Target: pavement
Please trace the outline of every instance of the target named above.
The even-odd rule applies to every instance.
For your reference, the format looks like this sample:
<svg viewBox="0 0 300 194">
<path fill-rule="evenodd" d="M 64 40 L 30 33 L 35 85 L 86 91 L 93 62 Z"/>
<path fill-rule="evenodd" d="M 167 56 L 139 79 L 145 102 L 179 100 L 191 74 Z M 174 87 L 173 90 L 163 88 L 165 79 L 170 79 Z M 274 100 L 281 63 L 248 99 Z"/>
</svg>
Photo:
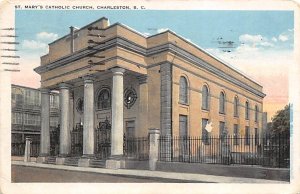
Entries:
<svg viewBox="0 0 300 194">
<path fill-rule="evenodd" d="M 11 160 L 11 164 L 14 165 L 25 166 L 30 167 L 61 170 L 77 172 L 94 173 L 105 175 L 111 175 L 123 177 L 131 177 L 145 179 L 159 179 L 161 180 L 166 179 L 162 182 L 169 182 L 165 180 L 170 180 L 170 182 L 198 182 L 221 183 L 260 183 L 264 184 L 268 183 L 277 184 L 289 184 L 289 182 L 281 181 L 270 180 L 249 178 L 234 177 L 222 176 L 209 175 L 201 174 L 181 173 L 169 172 L 155 171 L 145 170 L 123 169 L 109 169 L 101 168 L 79 167 L 67 166 L 63 165 L 43 164 L 34 162 L 12 161 Z"/>
</svg>

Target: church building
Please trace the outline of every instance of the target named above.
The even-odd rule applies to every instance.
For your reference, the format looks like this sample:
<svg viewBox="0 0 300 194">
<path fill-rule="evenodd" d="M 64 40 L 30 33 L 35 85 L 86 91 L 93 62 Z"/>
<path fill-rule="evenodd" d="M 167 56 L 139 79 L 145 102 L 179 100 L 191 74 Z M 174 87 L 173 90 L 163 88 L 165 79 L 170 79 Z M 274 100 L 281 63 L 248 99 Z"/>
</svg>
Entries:
<svg viewBox="0 0 300 194">
<path fill-rule="evenodd" d="M 201 48 L 169 30 L 149 36 L 140 33 L 121 23 L 109 24 L 109 20 L 104 17 L 81 28 L 70 27 L 70 33 L 49 44 L 49 53 L 41 57 L 41 65 L 34 70 L 41 76 L 41 137 L 40 158 L 42 162 L 50 153 L 49 119 L 50 115 L 50 92 L 54 90 L 59 91 L 60 113 L 59 154 L 61 158 L 69 156 L 72 151 L 72 140 L 71 135 L 76 126 L 82 126 L 83 131 L 82 158 L 91 158 L 95 154 L 97 138 L 95 130 L 102 123 L 107 122 L 111 127 L 111 144 L 110 153 L 112 158 L 120 158 L 123 154 L 123 145 L 124 137 L 147 137 L 149 128 L 158 128 L 162 136 L 197 136 L 220 135 L 225 131 L 232 135 L 261 135 L 263 126 L 263 100 L 265 96 L 262 86 L 226 63 L 210 54 Z"/>
</svg>

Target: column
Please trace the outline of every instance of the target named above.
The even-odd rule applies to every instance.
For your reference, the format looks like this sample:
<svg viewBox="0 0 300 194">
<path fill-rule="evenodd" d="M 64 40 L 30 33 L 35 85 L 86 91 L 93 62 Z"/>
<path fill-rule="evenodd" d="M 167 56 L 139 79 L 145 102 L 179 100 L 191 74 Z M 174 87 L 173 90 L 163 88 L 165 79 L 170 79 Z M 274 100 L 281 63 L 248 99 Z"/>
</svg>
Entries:
<svg viewBox="0 0 300 194">
<path fill-rule="evenodd" d="M 149 169 L 152 170 L 156 170 L 156 164 L 158 160 L 159 152 L 159 142 L 160 130 L 155 128 L 151 128 L 153 129 L 149 129 L 149 138 L 150 142 L 149 149 Z"/>
<path fill-rule="evenodd" d="M 27 137 L 26 136 L 25 146 L 24 161 L 25 162 L 30 162 L 31 160 L 30 156 L 31 154 L 30 150 L 31 152 L 31 140 L 32 142 L 31 138 Z"/>
<path fill-rule="evenodd" d="M 69 147 L 70 149 L 70 137 L 69 118 L 69 107 L 70 89 L 70 85 L 65 83 L 60 83 L 62 84 L 59 84 L 60 94 L 59 96 L 60 98 L 60 139 L 59 152 L 59 156 L 63 158 L 67 156 L 70 152 Z"/>
<path fill-rule="evenodd" d="M 112 134 L 111 151 L 111 155 L 114 156 L 123 156 L 123 108 L 124 102 L 123 95 L 124 97 L 123 90 L 123 74 L 125 70 L 121 68 L 114 68 L 111 70 L 113 73 L 113 81 L 112 102 Z"/>
<path fill-rule="evenodd" d="M 70 91 L 69 106 L 69 127 L 71 131 L 73 130 L 74 126 L 74 95 L 73 90 L 71 93 Z"/>
<path fill-rule="evenodd" d="M 41 91 L 41 125 L 40 144 L 40 153 L 38 158 L 37 161 L 38 162 L 42 163 L 45 162 L 47 156 L 49 156 L 50 150 L 50 96 L 49 94 L 50 90 L 45 88 L 43 88 L 39 91 Z"/>
<path fill-rule="evenodd" d="M 110 70 L 113 72 L 113 80 L 112 101 L 112 114 L 111 147 L 111 160 L 106 161 L 106 168 L 112 168 L 114 169 L 123 168 L 124 164 L 121 160 L 123 156 L 123 102 L 123 95 L 124 97 L 123 90 L 123 74 L 125 70 L 121 68 L 114 68 Z"/>
<path fill-rule="evenodd" d="M 82 79 L 84 79 L 84 108 L 83 135 L 83 157 L 85 157 L 89 158 L 94 156 L 94 105 L 94 87 L 93 83 L 94 81 L 94 77 L 90 76 L 86 76 Z"/>
</svg>

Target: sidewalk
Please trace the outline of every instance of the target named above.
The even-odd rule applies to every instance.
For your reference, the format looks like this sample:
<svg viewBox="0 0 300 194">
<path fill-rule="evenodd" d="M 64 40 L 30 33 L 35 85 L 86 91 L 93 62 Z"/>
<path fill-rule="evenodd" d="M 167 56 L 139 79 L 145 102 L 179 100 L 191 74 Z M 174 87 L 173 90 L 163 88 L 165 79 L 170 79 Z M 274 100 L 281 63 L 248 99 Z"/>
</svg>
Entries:
<svg viewBox="0 0 300 194">
<path fill-rule="evenodd" d="M 73 171 L 82 172 L 89 172 L 103 174 L 113 175 L 128 176 L 146 178 L 157 178 L 177 180 L 181 180 L 185 182 L 189 181 L 194 182 L 202 182 L 225 183 L 265 183 L 263 184 L 270 183 L 275 184 L 282 183 L 288 184 L 288 182 L 260 179 L 233 177 L 219 176 L 199 174 L 181 173 L 154 171 L 145 170 L 119 169 L 116 170 L 112 169 L 99 168 L 77 167 L 61 165 L 43 164 L 39 163 L 31 162 L 26 163 L 22 161 L 11 161 L 12 165 L 17 165 L 34 167 L 52 169 L 56 169 Z"/>
</svg>

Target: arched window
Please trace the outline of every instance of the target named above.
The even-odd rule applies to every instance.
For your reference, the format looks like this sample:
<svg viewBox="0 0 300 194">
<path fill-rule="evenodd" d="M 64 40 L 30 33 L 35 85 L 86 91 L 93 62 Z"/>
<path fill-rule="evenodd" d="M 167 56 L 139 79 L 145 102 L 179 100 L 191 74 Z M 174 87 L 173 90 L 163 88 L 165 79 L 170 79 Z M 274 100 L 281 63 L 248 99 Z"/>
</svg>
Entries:
<svg viewBox="0 0 300 194">
<path fill-rule="evenodd" d="M 255 122 L 259 121 L 258 120 L 258 114 L 259 110 L 257 104 L 255 107 Z"/>
<path fill-rule="evenodd" d="M 249 103 L 250 102 L 246 101 L 245 106 L 245 119 L 249 120 Z"/>
<path fill-rule="evenodd" d="M 202 88 L 202 109 L 207 110 L 209 110 L 209 91 L 207 86 L 205 84 Z"/>
<path fill-rule="evenodd" d="M 238 117 L 238 113 L 239 115 L 238 111 L 238 107 L 239 103 L 238 98 L 239 97 L 235 96 L 234 101 L 234 117 Z"/>
<path fill-rule="evenodd" d="M 102 109 L 107 109 L 111 107 L 111 103 L 110 90 L 108 88 L 104 88 L 102 89 L 101 89 L 97 98 L 97 108 L 101 110 Z"/>
<path fill-rule="evenodd" d="M 188 102 L 188 86 L 186 78 L 182 76 L 181 78 L 180 76 L 180 86 L 179 97 L 179 101 L 180 103 L 184 103 L 187 104 Z"/>
<path fill-rule="evenodd" d="M 224 114 L 225 114 L 225 96 L 224 92 L 222 92 L 220 93 L 219 104 L 219 113 Z"/>
</svg>

